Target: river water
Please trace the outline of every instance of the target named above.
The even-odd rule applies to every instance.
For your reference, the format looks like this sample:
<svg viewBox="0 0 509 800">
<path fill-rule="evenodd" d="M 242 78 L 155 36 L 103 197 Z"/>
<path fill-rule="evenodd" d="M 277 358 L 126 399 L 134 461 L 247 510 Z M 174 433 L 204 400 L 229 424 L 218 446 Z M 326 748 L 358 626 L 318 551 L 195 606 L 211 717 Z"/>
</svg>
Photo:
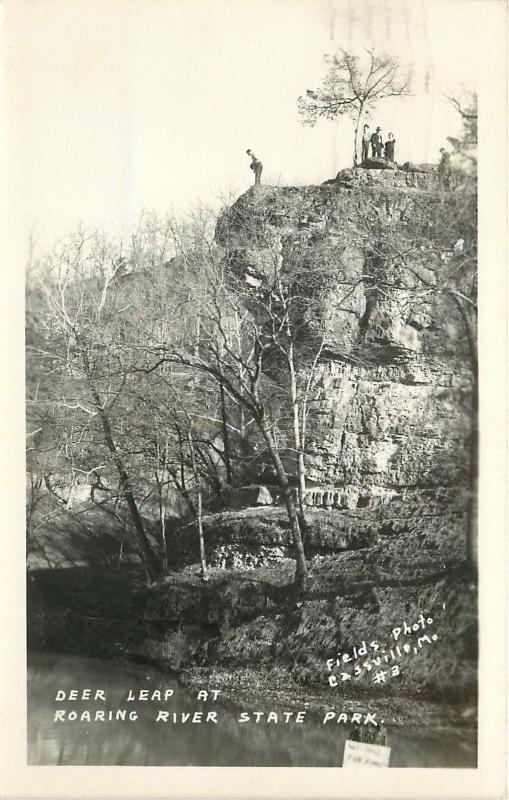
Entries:
<svg viewBox="0 0 509 800">
<path fill-rule="evenodd" d="M 222 700 L 198 701 L 196 692 L 190 693 L 162 671 L 143 665 L 77 656 L 30 653 L 28 669 L 28 764 L 33 765 L 218 766 L 341 766 L 348 726 L 333 722 L 323 726 L 322 718 L 306 718 L 303 724 L 254 722 L 251 712 L 271 710 L 261 705 L 254 709 L 242 709 L 230 702 Z M 390 767 L 476 767 L 476 744 L 472 733 L 459 736 L 411 736 L 398 730 L 389 733 L 387 745 L 391 748 Z M 148 697 L 160 690 L 162 699 L 126 701 L 130 690 L 136 695 L 141 690 L 148 690 Z M 218 722 L 191 722 L 193 713 L 216 711 Z M 68 700 L 70 690 L 78 690 L 80 696 L 84 689 L 91 689 L 91 699 Z M 105 721 L 79 720 L 80 714 L 88 711 L 93 720 L 97 710 L 104 712 Z M 125 709 L 126 719 L 108 719 L 108 711 L 115 713 Z M 167 722 L 156 721 L 159 710 L 170 712 Z M 177 714 L 177 719 L 190 712 L 188 722 L 172 722 L 172 713 Z M 250 722 L 238 722 L 241 710 L 250 713 Z M 103 690 L 105 699 L 94 699 L 95 690 Z M 56 701 L 58 691 L 65 692 L 66 700 Z M 56 711 L 64 712 L 64 719 L 55 720 Z M 68 720 L 68 713 L 77 712 L 77 720 Z M 133 711 L 137 716 L 136 720 L 127 719 Z M 169 697 L 164 701 L 165 690 Z"/>
</svg>

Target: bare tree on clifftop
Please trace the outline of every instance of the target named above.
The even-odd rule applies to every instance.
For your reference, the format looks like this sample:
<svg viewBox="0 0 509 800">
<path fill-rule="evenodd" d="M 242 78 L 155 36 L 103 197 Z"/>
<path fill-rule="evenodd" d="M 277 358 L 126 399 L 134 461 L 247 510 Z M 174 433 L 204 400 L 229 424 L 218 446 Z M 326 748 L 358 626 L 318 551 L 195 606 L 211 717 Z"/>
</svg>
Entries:
<svg viewBox="0 0 509 800">
<path fill-rule="evenodd" d="M 378 54 L 371 50 L 367 50 L 367 59 L 363 59 L 345 50 L 340 50 L 338 54 L 325 57 L 325 61 L 329 66 L 329 70 L 320 88 L 315 90 L 309 89 L 298 100 L 299 111 L 305 123 L 315 125 L 320 116 L 332 120 L 347 113 L 355 123 L 353 163 L 355 167 L 359 162 L 359 134 L 362 120 L 366 112 L 372 110 L 375 104 L 384 98 L 409 94 L 407 82 L 401 75 L 401 67 L 397 58 L 383 54 Z"/>
<path fill-rule="evenodd" d="M 445 95 L 448 101 L 461 117 L 463 129 L 459 137 L 447 136 L 448 140 L 462 164 L 468 168 L 471 175 L 476 172 L 477 168 L 478 121 L 478 104 L 476 92 L 464 92 L 459 96 L 453 96 Z"/>
</svg>

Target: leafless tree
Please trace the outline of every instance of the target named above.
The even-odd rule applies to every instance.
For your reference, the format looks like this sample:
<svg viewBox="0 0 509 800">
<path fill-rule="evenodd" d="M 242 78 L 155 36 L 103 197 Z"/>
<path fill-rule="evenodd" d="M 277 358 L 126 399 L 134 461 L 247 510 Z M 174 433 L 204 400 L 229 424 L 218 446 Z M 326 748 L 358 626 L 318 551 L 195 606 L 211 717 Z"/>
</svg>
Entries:
<svg viewBox="0 0 509 800">
<path fill-rule="evenodd" d="M 462 130 L 460 135 L 456 137 L 447 137 L 462 170 L 467 172 L 470 181 L 476 176 L 477 166 L 478 122 L 478 116 L 477 93 L 470 91 L 464 91 L 456 95 L 445 95 L 446 99 L 459 115 L 462 123 Z"/>
<path fill-rule="evenodd" d="M 340 50 L 337 54 L 325 57 L 325 61 L 329 68 L 321 87 L 317 89 L 309 89 L 298 100 L 299 111 L 305 123 L 314 125 L 320 117 L 331 119 L 347 114 L 355 121 L 353 166 L 359 164 L 359 139 L 362 121 L 367 111 L 371 111 L 378 102 L 385 98 L 409 94 L 407 81 L 402 74 L 402 69 L 397 58 L 370 50 L 367 51 L 367 58 L 361 57 L 345 50 Z"/>
<path fill-rule="evenodd" d="M 296 556 L 296 584 L 300 593 L 307 585 L 307 571 L 302 532 L 304 518 L 306 425 L 318 365 L 331 331 L 318 325 L 312 336 L 313 321 L 323 306 L 324 294 L 341 280 L 337 268 L 319 258 L 310 260 L 308 247 L 301 251 L 283 238 L 264 213 L 254 219 L 230 220 L 231 229 L 220 234 L 221 246 L 210 240 L 197 249 L 180 253 L 196 292 L 190 294 L 183 282 L 174 299 L 174 307 L 166 309 L 170 315 L 180 313 L 187 321 L 187 338 L 180 342 L 164 339 L 153 350 L 155 358 L 154 371 L 168 361 L 206 376 L 223 389 L 225 395 L 254 422 L 276 475 L 288 516 Z M 282 455 L 291 442 L 296 457 L 298 484 L 297 491 L 298 505 L 292 483 L 293 477 Z M 339 310 L 353 288 L 348 285 L 344 297 L 336 301 Z M 243 259 L 246 252 L 251 253 L 254 264 L 245 264 Z"/>
<path fill-rule="evenodd" d="M 137 501 L 131 473 L 129 449 L 122 437 L 122 420 L 117 424 L 116 408 L 125 396 L 132 376 L 130 363 L 123 360 L 124 351 L 116 345 L 121 337 L 121 310 L 111 296 L 111 288 L 124 267 L 123 253 L 113 250 L 104 237 L 79 232 L 71 241 L 52 254 L 50 269 L 53 279 L 40 285 L 46 300 L 46 313 L 44 317 L 44 352 L 34 344 L 31 351 L 53 365 L 53 385 L 45 396 L 35 401 L 52 409 L 55 426 L 59 430 L 60 448 L 75 474 L 77 468 L 89 475 L 103 467 L 113 469 L 117 476 L 121 495 L 128 507 L 137 548 L 150 579 L 158 577 L 161 571 L 160 562 L 147 536 Z"/>
</svg>

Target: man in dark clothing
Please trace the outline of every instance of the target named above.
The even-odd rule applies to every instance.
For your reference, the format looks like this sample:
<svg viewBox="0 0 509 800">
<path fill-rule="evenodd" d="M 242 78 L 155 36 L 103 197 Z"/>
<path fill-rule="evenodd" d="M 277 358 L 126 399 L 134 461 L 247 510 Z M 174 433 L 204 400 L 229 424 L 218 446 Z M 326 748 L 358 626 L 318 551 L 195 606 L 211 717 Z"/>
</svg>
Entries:
<svg viewBox="0 0 509 800">
<path fill-rule="evenodd" d="M 369 125 L 365 124 L 363 127 L 362 142 L 362 147 L 361 154 L 362 162 L 366 161 L 369 157 L 369 145 L 371 137 L 369 131 Z"/>
<path fill-rule="evenodd" d="M 386 161 L 390 162 L 394 162 L 394 157 L 395 145 L 396 141 L 392 133 L 388 133 L 388 139 L 385 144 L 384 148 L 385 156 Z"/>
<path fill-rule="evenodd" d="M 373 158 L 382 158 L 383 138 L 381 132 L 381 128 L 377 126 L 376 132 L 372 135 L 371 139 L 372 155 Z"/>
<path fill-rule="evenodd" d="M 263 167 L 262 163 L 255 156 L 249 148 L 246 152 L 251 158 L 251 162 L 250 167 L 253 171 L 255 176 L 255 185 L 259 185 L 261 181 L 261 175 Z"/>
</svg>

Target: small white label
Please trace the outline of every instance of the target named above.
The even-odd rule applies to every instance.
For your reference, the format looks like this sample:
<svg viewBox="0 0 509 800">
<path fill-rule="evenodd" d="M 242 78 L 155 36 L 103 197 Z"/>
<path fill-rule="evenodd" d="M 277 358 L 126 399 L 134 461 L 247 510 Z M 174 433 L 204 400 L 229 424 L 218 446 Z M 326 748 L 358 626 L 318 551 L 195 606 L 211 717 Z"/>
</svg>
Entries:
<svg viewBox="0 0 509 800">
<path fill-rule="evenodd" d="M 381 767 L 388 767 L 389 763 L 391 747 L 389 747 L 359 742 L 350 740 L 346 740 L 345 744 L 343 762 L 343 767 L 358 767 L 362 766 Z"/>
</svg>

